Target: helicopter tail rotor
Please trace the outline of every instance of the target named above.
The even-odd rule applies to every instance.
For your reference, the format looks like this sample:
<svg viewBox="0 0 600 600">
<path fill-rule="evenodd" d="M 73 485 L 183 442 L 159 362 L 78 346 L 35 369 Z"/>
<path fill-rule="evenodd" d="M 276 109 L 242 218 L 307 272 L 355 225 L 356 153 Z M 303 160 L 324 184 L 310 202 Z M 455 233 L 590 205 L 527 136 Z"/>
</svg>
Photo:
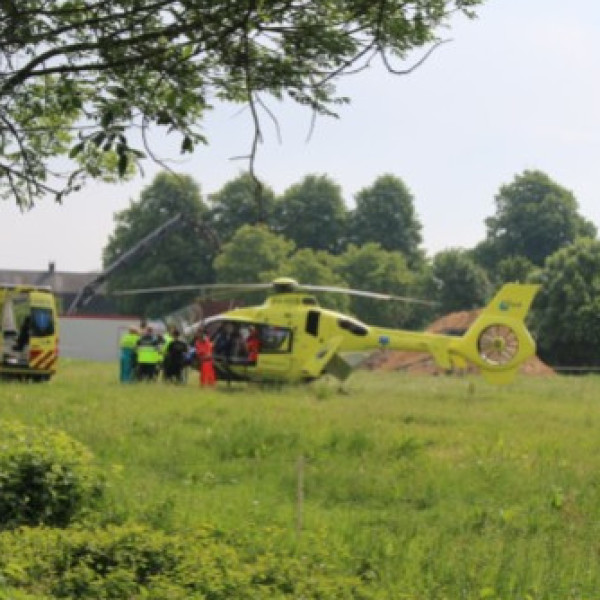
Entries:
<svg viewBox="0 0 600 600">
<path fill-rule="evenodd" d="M 494 383 L 503 383 L 511 381 L 522 363 L 535 354 L 535 343 L 525 325 L 524 321 L 534 297 L 539 289 L 538 285 L 508 283 L 504 285 L 463 336 L 449 345 L 448 350 L 451 359 L 466 360 L 478 366 L 485 378 Z"/>
</svg>

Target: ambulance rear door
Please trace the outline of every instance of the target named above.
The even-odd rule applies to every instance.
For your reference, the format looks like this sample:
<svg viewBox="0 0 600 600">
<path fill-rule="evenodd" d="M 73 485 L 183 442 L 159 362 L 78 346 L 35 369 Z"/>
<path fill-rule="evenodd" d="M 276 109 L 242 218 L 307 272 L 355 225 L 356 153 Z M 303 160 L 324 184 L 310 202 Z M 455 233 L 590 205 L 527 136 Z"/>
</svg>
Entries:
<svg viewBox="0 0 600 600">
<path fill-rule="evenodd" d="M 58 335 L 57 318 L 54 298 L 51 292 L 41 291 L 30 291 L 30 359 L 29 364 L 32 369 L 53 372 L 58 354 Z"/>
</svg>

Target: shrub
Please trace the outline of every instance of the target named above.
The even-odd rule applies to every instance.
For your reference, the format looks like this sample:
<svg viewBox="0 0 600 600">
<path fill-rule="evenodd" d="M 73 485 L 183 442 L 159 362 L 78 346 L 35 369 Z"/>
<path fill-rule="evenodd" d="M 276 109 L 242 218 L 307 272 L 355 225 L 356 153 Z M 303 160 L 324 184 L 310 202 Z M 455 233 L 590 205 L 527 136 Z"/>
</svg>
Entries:
<svg viewBox="0 0 600 600">
<path fill-rule="evenodd" d="M 332 553 L 322 554 L 323 544 L 316 544 L 315 554 L 295 556 L 281 549 L 275 539 L 272 546 L 267 540 L 272 534 L 267 531 L 261 532 L 262 547 L 250 552 L 210 527 L 178 534 L 169 534 L 136 525 L 125 525 L 92 530 L 74 529 L 25 528 L 0 533 L 0 581 L 11 589 L 23 594 L 36 594 L 36 598 L 94 598 L 172 600 L 204 599 L 219 600 L 239 600 L 301 598 L 308 600 L 366 600 L 372 597 L 367 587 L 358 576 L 344 573 L 336 564 L 339 558 Z"/>
<path fill-rule="evenodd" d="M 99 472 L 93 464 L 93 458 L 89 450 L 63 432 L 51 429 L 40 429 L 10 422 L 0 421 L 0 530 L 21 525 L 47 525 L 63 527 L 71 523 L 73 519 L 92 507 L 102 495 L 103 483 Z"/>
</svg>

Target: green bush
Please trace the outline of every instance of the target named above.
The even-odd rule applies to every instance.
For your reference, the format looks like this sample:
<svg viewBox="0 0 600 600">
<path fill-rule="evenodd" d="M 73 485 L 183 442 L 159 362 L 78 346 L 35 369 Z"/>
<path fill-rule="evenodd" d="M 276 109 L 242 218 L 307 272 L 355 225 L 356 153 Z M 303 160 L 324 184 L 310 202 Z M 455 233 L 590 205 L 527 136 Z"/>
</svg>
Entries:
<svg viewBox="0 0 600 600">
<path fill-rule="evenodd" d="M 326 556 L 322 554 L 323 543 L 316 543 L 315 554 L 295 556 L 268 543 L 269 531 L 262 532 L 262 547 L 251 552 L 209 527 L 176 535 L 153 530 L 136 525 L 92 530 L 75 529 L 23 528 L 0 534 L 0 590 L 3 585 L 22 594 L 31 594 L 37 597 L 92 599 L 102 598 L 125 599 L 182 600 L 186 599 L 235 600 L 297 598 L 327 600 L 366 600 L 372 597 L 359 577 L 342 572 L 333 552 Z"/>
<path fill-rule="evenodd" d="M 73 519 L 92 507 L 102 496 L 103 484 L 100 472 L 94 467 L 91 453 L 82 445 L 61 431 L 28 427 L 17 423 L 0 421 L 0 529 L 12 528 L 21 525 L 46 525 L 62 527 L 69 525 Z"/>
</svg>

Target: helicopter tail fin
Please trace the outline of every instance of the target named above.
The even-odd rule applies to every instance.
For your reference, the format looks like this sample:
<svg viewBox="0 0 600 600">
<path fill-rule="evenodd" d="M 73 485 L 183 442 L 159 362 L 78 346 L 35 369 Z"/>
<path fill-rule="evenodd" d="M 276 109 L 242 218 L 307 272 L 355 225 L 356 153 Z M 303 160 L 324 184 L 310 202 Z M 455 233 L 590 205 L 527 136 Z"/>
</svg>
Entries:
<svg viewBox="0 0 600 600">
<path fill-rule="evenodd" d="M 535 354 L 535 342 L 523 322 L 540 285 L 508 283 L 502 287 L 463 336 L 450 345 L 448 349 L 451 361 L 458 365 L 465 360 L 478 366 L 486 379 L 494 383 L 506 383 L 512 380 L 523 362 Z"/>
</svg>

